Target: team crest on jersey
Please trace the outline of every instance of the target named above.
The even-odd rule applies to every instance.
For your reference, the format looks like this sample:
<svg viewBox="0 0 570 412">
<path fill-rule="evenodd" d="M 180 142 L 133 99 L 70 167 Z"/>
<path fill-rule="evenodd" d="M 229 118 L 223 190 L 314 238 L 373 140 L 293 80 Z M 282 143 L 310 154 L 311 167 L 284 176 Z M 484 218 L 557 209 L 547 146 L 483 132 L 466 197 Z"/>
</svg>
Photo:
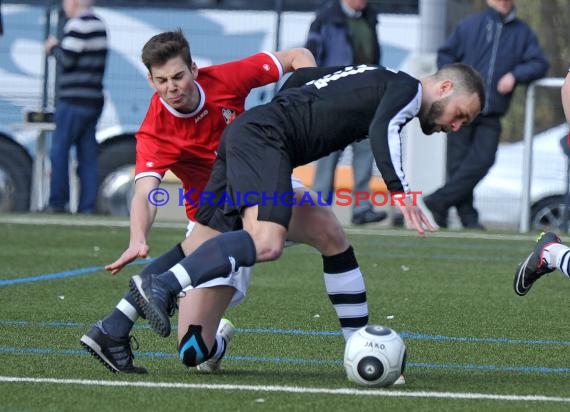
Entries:
<svg viewBox="0 0 570 412">
<path fill-rule="evenodd" d="M 222 108 L 222 114 L 226 123 L 228 125 L 235 120 L 236 116 L 236 114 L 234 110 L 227 108 Z"/>
</svg>

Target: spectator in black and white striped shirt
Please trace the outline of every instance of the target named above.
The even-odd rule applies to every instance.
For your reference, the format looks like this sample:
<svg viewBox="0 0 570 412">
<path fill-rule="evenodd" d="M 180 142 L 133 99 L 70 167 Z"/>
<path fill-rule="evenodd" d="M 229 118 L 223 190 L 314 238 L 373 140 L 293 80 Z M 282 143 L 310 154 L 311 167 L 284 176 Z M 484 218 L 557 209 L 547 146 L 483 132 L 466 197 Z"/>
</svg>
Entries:
<svg viewBox="0 0 570 412">
<path fill-rule="evenodd" d="M 47 53 L 55 57 L 58 65 L 57 92 L 57 99 L 55 118 L 56 127 L 53 137 L 50 157 L 52 170 L 48 211 L 62 213 L 69 210 L 69 177 L 68 168 L 70 147 L 76 145 L 78 167 L 77 171 L 80 183 L 79 203 L 77 209 L 77 213 L 94 213 L 98 188 L 97 142 L 95 138 L 96 126 L 104 105 L 103 80 L 107 55 L 107 37 L 105 24 L 93 13 L 92 6 L 95 0 L 63 0 L 63 9 L 69 19 L 65 24 L 61 41 L 51 35 L 46 41 L 45 46 Z"/>
</svg>

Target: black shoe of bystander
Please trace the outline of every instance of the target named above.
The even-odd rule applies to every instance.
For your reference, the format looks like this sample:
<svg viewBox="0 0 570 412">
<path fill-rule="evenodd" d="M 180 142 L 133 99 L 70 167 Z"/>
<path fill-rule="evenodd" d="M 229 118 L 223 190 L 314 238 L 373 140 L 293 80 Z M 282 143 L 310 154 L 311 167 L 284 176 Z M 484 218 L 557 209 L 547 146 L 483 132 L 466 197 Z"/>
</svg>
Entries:
<svg viewBox="0 0 570 412">
<path fill-rule="evenodd" d="M 352 224 L 357 225 L 361 225 L 371 223 L 379 222 L 383 220 L 387 217 L 387 213 L 382 211 L 378 212 L 371 210 L 366 211 L 358 214 L 354 214 L 352 217 Z"/>
</svg>

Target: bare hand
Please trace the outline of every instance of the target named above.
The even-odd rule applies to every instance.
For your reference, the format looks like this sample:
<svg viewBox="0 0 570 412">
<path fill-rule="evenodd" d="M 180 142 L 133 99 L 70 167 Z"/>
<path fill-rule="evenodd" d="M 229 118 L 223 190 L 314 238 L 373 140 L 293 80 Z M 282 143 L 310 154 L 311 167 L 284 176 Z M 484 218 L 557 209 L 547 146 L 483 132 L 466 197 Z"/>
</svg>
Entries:
<svg viewBox="0 0 570 412">
<path fill-rule="evenodd" d="M 502 76 L 497 85 L 497 90 L 501 95 L 505 95 L 511 93 L 513 90 L 515 86 L 516 82 L 514 75 L 510 72 Z"/>
<path fill-rule="evenodd" d="M 437 231 L 431 222 L 428 218 L 415 202 L 415 200 L 413 200 L 408 197 L 405 198 L 396 202 L 408 226 L 416 230 L 420 236 L 425 236 L 425 228 L 431 232 Z"/>
<path fill-rule="evenodd" d="M 131 246 L 126 250 L 123 253 L 116 261 L 106 266 L 105 265 L 105 269 L 115 275 L 125 266 L 138 258 L 146 258 L 148 255 L 149 249 L 148 245 L 138 245 L 136 246 Z"/>
<path fill-rule="evenodd" d="M 52 48 L 58 45 L 59 44 L 59 40 L 55 37 L 53 36 L 49 36 L 46 40 L 44 45 L 45 49 L 48 54 L 51 52 Z"/>
</svg>

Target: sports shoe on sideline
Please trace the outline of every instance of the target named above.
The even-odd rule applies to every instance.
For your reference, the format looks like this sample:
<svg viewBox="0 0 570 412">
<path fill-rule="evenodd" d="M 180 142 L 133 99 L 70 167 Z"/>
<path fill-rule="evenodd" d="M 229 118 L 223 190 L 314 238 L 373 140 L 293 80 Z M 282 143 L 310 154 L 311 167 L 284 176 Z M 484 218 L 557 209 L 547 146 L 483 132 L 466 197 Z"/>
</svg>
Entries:
<svg viewBox="0 0 570 412">
<path fill-rule="evenodd" d="M 150 275 L 136 275 L 131 278 L 129 284 L 130 290 L 143 311 L 153 330 L 159 335 L 163 337 L 169 336 L 171 331 L 170 317 L 174 314 L 177 306 L 176 304 L 177 294 L 172 294 L 162 283 L 155 274 Z"/>
<path fill-rule="evenodd" d="M 146 374 L 147 370 L 143 367 L 138 367 L 133 364 L 134 357 L 131 346 L 131 338 L 136 344 L 138 350 L 138 343 L 133 336 L 122 338 L 113 337 L 104 331 L 101 319 L 85 334 L 81 337 L 80 343 L 92 356 L 96 358 L 111 371 L 115 373 L 121 372 L 123 373 Z"/>
<path fill-rule="evenodd" d="M 220 358 L 216 360 L 210 359 L 197 366 L 197 370 L 201 372 L 211 373 L 219 371 L 221 368 L 221 363 L 223 358 L 227 352 L 230 342 L 233 337 L 235 333 L 235 326 L 228 320 L 223 317 L 220 321 L 217 332 L 219 334 L 224 338 L 226 346 L 224 352 Z"/>
<path fill-rule="evenodd" d="M 353 225 L 363 225 L 365 224 L 379 222 L 383 220 L 387 217 L 387 213 L 383 211 L 366 210 L 366 211 L 353 215 L 351 221 Z"/>
<path fill-rule="evenodd" d="M 393 384 L 394 386 L 399 385 L 405 385 L 406 383 L 406 381 L 404 375 L 402 374 Z"/>
<path fill-rule="evenodd" d="M 516 271 L 514 281 L 514 290 L 517 295 L 522 296 L 526 295 L 534 283 L 542 276 L 555 270 L 554 268 L 549 268 L 543 256 L 545 248 L 555 243 L 561 243 L 560 239 L 554 232 L 549 232 L 543 233 L 537 238 L 537 243 L 533 251 L 528 256 L 525 261 L 520 264 L 519 265 Z"/>
</svg>

